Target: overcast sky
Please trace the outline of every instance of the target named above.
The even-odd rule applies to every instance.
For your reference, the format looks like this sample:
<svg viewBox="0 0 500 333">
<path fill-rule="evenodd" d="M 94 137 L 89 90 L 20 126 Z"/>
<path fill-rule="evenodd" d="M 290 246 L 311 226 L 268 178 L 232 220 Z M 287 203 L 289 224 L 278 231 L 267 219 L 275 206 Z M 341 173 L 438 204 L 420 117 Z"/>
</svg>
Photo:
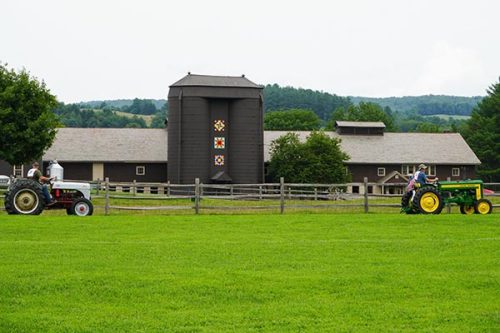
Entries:
<svg viewBox="0 0 500 333">
<path fill-rule="evenodd" d="M 372 0 L 331 1 L 259 0 L 244 1 L 230 0 L 191 1 L 129 0 L 5 0 L 0 7 L 0 61 L 16 69 L 25 68 L 44 81 L 60 101 L 69 102 L 103 99 L 134 98 L 166 98 L 169 86 L 188 72 L 211 75 L 245 75 L 258 84 L 275 83 L 324 91 L 341 95 L 370 96 L 376 97 L 433 94 L 442 94 L 467 96 L 484 95 L 487 87 L 498 80 L 500 73 L 500 0 Z"/>
</svg>

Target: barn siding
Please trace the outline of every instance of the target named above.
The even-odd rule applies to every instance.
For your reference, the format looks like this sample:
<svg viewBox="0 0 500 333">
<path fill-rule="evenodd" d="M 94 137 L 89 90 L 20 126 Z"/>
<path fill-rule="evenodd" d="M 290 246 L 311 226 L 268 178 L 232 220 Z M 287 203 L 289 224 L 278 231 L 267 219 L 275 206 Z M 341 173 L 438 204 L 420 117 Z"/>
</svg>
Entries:
<svg viewBox="0 0 500 333">
<path fill-rule="evenodd" d="M 112 163 L 104 163 L 104 178 L 108 177 L 110 181 L 121 182 L 132 182 L 134 179 L 138 182 L 167 182 L 167 163 L 136 163 L 114 162 Z M 136 166 L 145 166 L 145 175 L 136 175 Z"/>
<path fill-rule="evenodd" d="M 199 178 L 204 183 L 210 183 L 212 177 L 220 171 L 224 171 L 232 179 L 233 183 L 259 183 L 263 181 L 263 139 L 262 108 L 260 102 L 260 96 L 261 88 L 233 87 L 183 86 L 171 86 L 169 93 L 168 146 L 168 178 L 173 183 L 193 183 L 195 178 Z M 226 130 L 222 133 L 214 133 L 213 121 L 217 119 L 222 119 L 226 121 Z M 213 149 L 214 136 L 224 136 L 227 144 L 225 149 Z M 224 166 L 215 166 L 214 159 L 216 155 L 224 155 Z"/>
<path fill-rule="evenodd" d="M 352 175 L 352 182 L 363 182 L 365 176 L 371 182 L 375 182 L 384 177 L 382 177 L 377 175 L 377 169 L 380 167 L 384 167 L 387 175 L 393 171 L 401 172 L 402 164 L 347 164 L 348 168 Z M 453 180 L 473 179 L 476 177 L 475 166 L 471 165 L 464 166 L 456 165 L 436 165 L 436 176 L 441 180 L 445 180 L 449 177 Z M 461 168 L 460 176 L 456 177 L 452 177 L 452 168 Z"/>
<path fill-rule="evenodd" d="M 13 167 L 8 163 L 0 160 L 0 175 L 3 175 L 8 176 L 12 175 L 13 171 Z"/>
</svg>

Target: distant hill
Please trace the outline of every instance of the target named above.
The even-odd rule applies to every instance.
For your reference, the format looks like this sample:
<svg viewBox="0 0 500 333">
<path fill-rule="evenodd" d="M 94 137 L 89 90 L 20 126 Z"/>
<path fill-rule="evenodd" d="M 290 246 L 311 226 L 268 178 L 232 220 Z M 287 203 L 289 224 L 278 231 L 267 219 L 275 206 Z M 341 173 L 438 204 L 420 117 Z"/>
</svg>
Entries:
<svg viewBox="0 0 500 333">
<path fill-rule="evenodd" d="M 466 97 L 458 96 L 435 95 L 392 97 L 377 98 L 354 96 L 340 96 L 326 92 L 307 89 L 288 87 L 282 87 L 276 84 L 271 85 L 266 85 L 264 89 L 264 107 L 266 112 L 270 110 L 291 109 L 309 109 L 314 111 L 323 121 L 327 121 L 330 117 L 332 112 L 338 107 L 347 107 L 352 104 L 358 104 L 361 102 L 372 102 L 380 105 L 383 107 L 390 107 L 393 112 L 417 114 L 422 116 L 441 115 L 469 116 L 472 110 L 482 98 L 481 96 Z M 103 102 L 106 106 L 126 111 L 122 108 L 132 105 L 134 99 L 120 99 L 116 100 L 99 100 L 77 103 L 81 106 L 93 108 L 100 108 Z M 150 99 L 158 110 L 162 108 L 168 101 L 164 99 Z"/>
<path fill-rule="evenodd" d="M 133 101 L 133 99 L 119 99 L 115 100 L 103 100 L 87 101 L 78 103 L 76 104 L 88 106 L 93 108 L 100 107 L 102 103 L 105 103 L 107 106 L 115 108 L 119 108 L 126 107 L 132 105 Z M 157 109 L 161 109 L 163 106 L 167 101 L 168 100 L 162 99 L 148 99 L 154 104 Z"/>
<path fill-rule="evenodd" d="M 371 102 L 376 103 L 384 107 L 389 107 L 394 111 L 400 111 L 404 112 L 415 111 L 421 115 L 456 115 L 469 116 L 472 110 L 482 98 L 481 96 L 467 97 L 439 95 L 425 95 L 423 96 L 387 97 L 383 98 L 375 98 L 351 96 L 350 99 L 354 104 L 358 104 L 361 102 Z"/>
</svg>

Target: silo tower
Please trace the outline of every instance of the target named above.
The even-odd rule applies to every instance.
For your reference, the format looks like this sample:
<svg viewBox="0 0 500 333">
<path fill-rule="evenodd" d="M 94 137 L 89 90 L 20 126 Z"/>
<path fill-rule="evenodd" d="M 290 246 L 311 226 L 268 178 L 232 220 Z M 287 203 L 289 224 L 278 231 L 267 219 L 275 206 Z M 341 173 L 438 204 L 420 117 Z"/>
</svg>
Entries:
<svg viewBox="0 0 500 333">
<path fill-rule="evenodd" d="M 168 178 L 172 183 L 185 184 L 192 184 L 196 178 L 205 183 L 262 183 L 264 178 L 263 141 L 263 87 L 252 82 L 244 76 L 216 76 L 196 75 L 190 74 L 171 85 L 168 97 L 169 108 L 168 131 Z"/>
</svg>

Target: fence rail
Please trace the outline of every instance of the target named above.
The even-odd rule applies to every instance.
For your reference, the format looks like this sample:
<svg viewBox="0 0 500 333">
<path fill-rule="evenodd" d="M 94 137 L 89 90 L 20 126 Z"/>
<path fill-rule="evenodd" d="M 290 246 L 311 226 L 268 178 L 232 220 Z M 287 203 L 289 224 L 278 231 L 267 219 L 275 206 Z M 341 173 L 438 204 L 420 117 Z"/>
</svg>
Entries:
<svg viewBox="0 0 500 333">
<path fill-rule="evenodd" d="M 327 184 L 316 184 L 286 183 L 282 177 L 279 183 L 243 184 L 203 184 L 197 178 L 193 184 L 185 184 L 128 182 L 112 182 L 108 179 L 91 182 L 93 193 L 92 197 L 103 201 L 104 214 L 109 215 L 113 210 L 124 211 L 173 211 L 190 210 L 197 214 L 204 210 L 211 211 L 218 210 L 223 211 L 246 210 L 278 210 L 282 214 L 288 209 L 356 208 L 368 213 L 371 208 L 400 208 L 400 202 L 383 203 L 380 199 L 392 199 L 401 197 L 400 193 L 374 193 L 373 188 L 382 186 L 390 192 L 397 192 L 403 190 L 407 183 L 400 183 L 382 184 L 370 182 L 365 178 L 363 183 Z M 119 205 L 119 200 L 137 200 L 138 204 Z M 485 187 L 494 188 L 500 190 L 500 183 L 485 183 Z M 359 193 L 347 193 L 347 188 L 359 187 Z M 143 202 L 158 201 L 167 203 L 160 205 L 148 205 Z M 217 201 L 216 205 L 205 204 L 206 200 Z M 4 189 L 0 189 L 0 196 L 3 200 Z M 490 197 L 499 197 L 500 193 L 495 193 Z M 262 203 L 266 204 L 251 204 L 251 202 Z M 238 201 L 246 203 L 238 205 Z M 232 201 L 237 203 L 224 204 Z M 497 209 L 500 205 L 494 204 Z M 0 210 L 4 209 L 2 203 Z M 169 201 L 174 204 L 168 205 Z"/>
</svg>

